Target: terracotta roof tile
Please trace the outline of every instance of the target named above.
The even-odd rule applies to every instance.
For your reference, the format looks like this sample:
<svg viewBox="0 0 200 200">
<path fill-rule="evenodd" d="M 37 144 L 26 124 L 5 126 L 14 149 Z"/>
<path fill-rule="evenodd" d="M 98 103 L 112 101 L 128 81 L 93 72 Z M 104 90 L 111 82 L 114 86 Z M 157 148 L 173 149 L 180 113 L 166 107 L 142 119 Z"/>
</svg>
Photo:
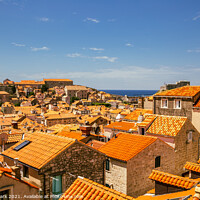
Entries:
<svg viewBox="0 0 200 200">
<path fill-rule="evenodd" d="M 3 152 L 1 154 L 9 157 L 13 159 L 15 158 L 19 158 L 19 162 L 21 162 L 33 167 L 39 169 L 57 155 L 68 147 L 76 141 L 74 139 L 58 136 L 37 132 L 39 133 L 34 133 L 26 135 L 25 136 L 25 140 L 31 141 L 31 143 L 30 143 L 18 151 L 15 151 L 14 148 L 21 144 L 24 140 L 21 141 L 11 147 Z"/>
<path fill-rule="evenodd" d="M 169 116 L 157 115 L 156 118 L 147 130 L 146 132 L 154 134 L 163 135 L 172 136 L 176 136 L 181 129 L 182 127 L 185 123 L 187 119 L 186 117 L 173 116 Z"/>
<path fill-rule="evenodd" d="M 185 166 L 184 167 L 185 169 L 193 171 L 198 172 L 200 173 L 200 164 L 190 162 L 186 162 Z"/>
<path fill-rule="evenodd" d="M 77 178 L 74 182 L 65 192 L 59 200 L 75 199 L 94 200 L 118 200 L 134 200 L 134 198 L 121 193 L 109 188 L 97 183 L 85 178 Z"/>
<path fill-rule="evenodd" d="M 23 133 L 11 133 L 13 134 L 8 134 L 8 140 L 5 142 L 8 143 L 18 142 L 22 139 Z"/>
<path fill-rule="evenodd" d="M 179 96 L 192 97 L 199 93 L 200 91 L 200 86 L 186 86 L 182 87 L 170 90 L 165 91 L 158 93 L 157 93 L 153 96 Z"/>
<path fill-rule="evenodd" d="M 124 119 L 136 121 L 138 121 L 138 118 L 141 113 L 143 114 L 141 115 L 148 114 L 152 114 L 153 113 L 152 110 L 148 109 L 137 109 L 135 110 L 125 117 Z"/>
<path fill-rule="evenodd" d="M 138 127 L 136 123 L 132 122 L 114 122 L 110 124 L 104 127 L 107 128 L 119 130 L 128 131 L 131 129 L 135 131 L 139 130 L 138 129 Z"/>
<path fill-rule="evenodd" d="M 113 138 L 108 142 L 104 145 L 98 149 L 100 151 L 110 157 L 125 161 L 128 161 L 147 147 L 157 140 L 157 138 L 156 137 L 144 136 L 140 135 L 123 133 L 119 133 L 117 136 L 117 138 Z"/>
<path fill-rule="evenodd" d="M 56 135 L 61 136 L 62 136 L 75 139 L 80 140 L 84 139 L 86 137 L 82 136 L 82 132 L 67 131 L 62 131 L 60 132 Z"/>
<path fill-rule="evenodd" d="M 149 177 L 149 179 L 163 183 L 170 185 L 176 186 L 179 187 L 186 189 L 191 189 L 194 185 L 198 184 L 199 181 L 198 180 L 190 179 L 186 177 L 182 177 L 178 176 L 163 172 L 157 170 L 153 170 Z"/>
</svg>

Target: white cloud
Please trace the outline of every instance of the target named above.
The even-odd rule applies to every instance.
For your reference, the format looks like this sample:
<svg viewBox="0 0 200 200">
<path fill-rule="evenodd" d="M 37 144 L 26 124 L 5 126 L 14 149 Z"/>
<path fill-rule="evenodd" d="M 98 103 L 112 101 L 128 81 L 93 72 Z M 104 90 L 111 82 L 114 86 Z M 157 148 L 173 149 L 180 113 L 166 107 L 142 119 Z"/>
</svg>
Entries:
<svg viewBox="0 0 200 200">
<path fill-rule="evenodd" d="M 189 53 L 200 53 L 200 49 L 190 49 L 186 51 Z"/>
<path fill-rule="evenodd" d="M 68 54 L 65 56 L 73 58 L 79 57 L 83 57 L 81 54 L 77 53 L 71 53 L 73 54 Z"/>
<path fill-rule="evenodd" d="M 133 47 L 134 46 L 130 43 L 126 43 L 125 46 L 129 47 Z"/>
<path fill-rule="evenodd" d="M 200 19 L 200 14 L 192 18 L 193 21 L 195 21 L 199 19 Z"/>
<path fill-rule="evenodd" d="M 104 49 L 102 48 L 89 48 L 90 50 L 97 51 L 104 51 Z"/>
<path fill-rule="evenodd" d="M 113 63 L 114 62 L 118 59 L 117 57 L 113 57 L 103 56 L 96 56 L 98 57 L 93 57 L 94 59 L 105 60 L 106 60 Z"/>
<path fill-rule="evenodd" d="M 21 44 L 13 42 L 14 43 L 10 43 L 13 45 L 17 47 L 25 47 L 26 45 L 25 44 Z"/>
<path fill-rule="evenodd" d="M 115 22 L 117 20 L 115 19 L 108 19 L 108 22 Z"/>
<path fill-rule="evenodd" d="M 49 48 L 45 46 L 40 48 L 32 47 L 31 46 L 31 50 L 34 51 L 48 51 L 49 49 Z"/>
<path fill-rule="evenodd" d="M 45 17 L 43 17 L 38 19 L 40 20 L 38 21 L 47 22 L 49 21 L 49 18 Z"/>
<path fill-rule="evenodd" d="M 87 22 L 85 21 L 90 21 L 95 23 L 99 23 L 100 21 L 94 18 L 90 18 L 88 17 L 83 21 Z"/>
</svg>

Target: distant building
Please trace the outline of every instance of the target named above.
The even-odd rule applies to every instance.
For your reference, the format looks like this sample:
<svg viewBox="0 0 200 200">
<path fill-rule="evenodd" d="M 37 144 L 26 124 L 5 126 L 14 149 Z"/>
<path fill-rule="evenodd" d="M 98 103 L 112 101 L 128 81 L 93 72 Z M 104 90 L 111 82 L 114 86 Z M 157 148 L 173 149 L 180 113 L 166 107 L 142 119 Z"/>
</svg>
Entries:
<svg viewBox="0 0 200 200">
<path fill-rule="evenodd" d="M 174 84 L 166 84 L 160 87 L 160 92 L 167 90 L 169 90 L 181 87 L 190 85 L 190 81 L 179 81 Z"/>
<path fill-rule="evenodd" d="M 0 91 L 0 103 L 8 102 L 9 100 L 9 93 L 8 93 L 4 91 Z"/>
<path fill-rule="evenodd" d="M 88 91 L 88 89 L 84 86 L 74 85 L 72 86 L 65 86 L 65 90 L 66 96 L 72 97 L 76 97 L 80 99 L 87 99 Z"/>
<path fill-rule="evenodd" d="M 61 86 L 65 87 L 63 86 L 73 85 L 73 81 L 69 79 L 43 79 L 43 82 L 50 88 L 52 88 L 56 86 L 62 87 Z"/>
</svg>

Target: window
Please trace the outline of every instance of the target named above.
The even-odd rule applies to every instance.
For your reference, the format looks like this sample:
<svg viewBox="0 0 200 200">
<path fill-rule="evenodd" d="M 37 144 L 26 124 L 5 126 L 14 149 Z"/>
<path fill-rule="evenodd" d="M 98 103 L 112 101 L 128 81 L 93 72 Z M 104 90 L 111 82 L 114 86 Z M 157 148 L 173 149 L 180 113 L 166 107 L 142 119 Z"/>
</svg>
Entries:
<svg viewBox="0 0 200 200">
<path fill-rule="evenodd" d="M 168 103 L 167 99 L 162 99 L 161 102 L 162 105 L 160 106 L 163 108 L 168 108 Z"/>
<path fill-rule="evenodd" d="M 29 168 L 27 166 L 23 166 L 23 176 L 27 178 L 29 178 Z"/>
<path fill-rule="evenodd" d="M 52 190 L 53 196 L 54 194 L 53 200 L 55 200 L 59 199 L 62 193 L 62 177 L 63 176 L 60 175 L 52 177 Z"/>
<path fill-rule="evenodd" d="M 180 109 L 181 107 L 181 100 L 175 100 L 175 109 Z"/>
<path fill-rule="evenodd" d="M 192 131 L 189 131 L 188 136 L 188 142 L 191 142 L 192 140 Z"/>
<path fill-rule="evenodd" d="M 161 161 L 161 156 L 157 156 L 155 159 L 155 168 L 156 168 L 160 167 Z"/>
<path fill-rule="evenodd" d="M 140 129 L 142 130 L 141 134 L 144 135 L 145 135 L 145 129 L 144 128 Z"/>
<path fill-rule="evenodd" d="M 110 185 L 106 183 L 105 186 L 109 188 L 110 188 Z"/>
<path fill-rule="evenodd" d="M 23 148 L 30 143 L 32 142 L 30 141 L 26 140 L 14 148 L 15 151 L 18 151 Z"/>
<path fill-rule="evenodd" d="M 106 159 L 106 170 L 108 170 L 109 172 L 110 168 L 110 160 L 108 159 Z"/>
</svg>

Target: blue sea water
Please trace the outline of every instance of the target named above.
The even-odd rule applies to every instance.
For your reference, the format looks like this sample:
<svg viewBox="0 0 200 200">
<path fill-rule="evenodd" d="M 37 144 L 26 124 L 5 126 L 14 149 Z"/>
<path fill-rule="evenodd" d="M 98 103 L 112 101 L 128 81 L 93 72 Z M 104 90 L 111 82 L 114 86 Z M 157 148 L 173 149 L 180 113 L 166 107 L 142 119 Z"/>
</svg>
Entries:
<svg viewBox="0 0 200 200">
<path fill-rule="evenodd" d="M 110 94 L 118 95 L 122 95 L 122 96 L 126 95 L 130 97 L 137 97 L 135 96 L 139 97 L 150 96 L 156 93 L 159 90 L 100 90 Z"/>
</svg>

